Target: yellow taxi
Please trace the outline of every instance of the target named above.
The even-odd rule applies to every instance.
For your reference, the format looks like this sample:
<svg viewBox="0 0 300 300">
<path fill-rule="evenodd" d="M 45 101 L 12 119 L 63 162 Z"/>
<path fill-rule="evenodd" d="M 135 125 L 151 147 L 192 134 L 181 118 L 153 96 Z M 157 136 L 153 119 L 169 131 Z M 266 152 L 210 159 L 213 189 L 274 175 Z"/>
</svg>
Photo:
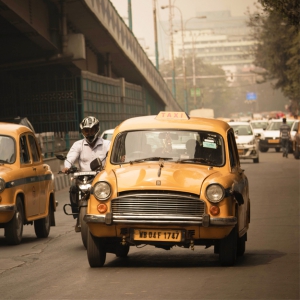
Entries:
<svg viewBox="0 0 300 300">
<path fill-rule="evenodd" d="M 189 116 L 183 112 L 162 112 L 157 115 L 132 118 L 125 121 L 115 128 L 110 150 L 107 156 L 105 168 L 97 174 L 93 182 L 85 220 L 88 226 L 87 254 L 90 267 L 100 267 L 104 265 L 107 253 L 113 253 L 118 257 L 126 257 L 131 246 L 149 245 L 168 250 L 175 246 L 192 249 L 196 246 L 212 247 L 218 256 L 221 265 L 227 266 L 235 263 L 237 257 L 244 254 L 250 220 L 250 205 L 248 179 L 241 168 L 233 129 L 224 121 Z"/>
<path fill-rule="evenodd" d="M 55 226 L 55 218 L 54 214 L 57 204 L 55 200 L 54 177 L 49 165 L 44 163 L 37 140 L 32 130 L 25 126 L 0 122 L 0 228 L 4 228 L 5 238 L 9 244 L 18 244 L 21 242 L 23 233 L 23 225 L 34 224 L 35 235 L 39 238 L 46 238 L 49 234 L 50 230 L 50 226 Z"/>
</svg>

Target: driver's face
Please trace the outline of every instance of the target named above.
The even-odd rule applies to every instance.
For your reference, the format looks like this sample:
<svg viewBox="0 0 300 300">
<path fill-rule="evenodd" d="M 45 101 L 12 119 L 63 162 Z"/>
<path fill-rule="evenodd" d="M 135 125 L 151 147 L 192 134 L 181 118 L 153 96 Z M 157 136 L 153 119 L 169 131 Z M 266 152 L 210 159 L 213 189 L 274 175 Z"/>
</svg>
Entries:
<svg viewBox="0 0 300 300">
<path fill-rule="evenodd" d="M 96 128 L 94 127 L 90 128 L 84 128 L 83 127 L 82 132 L 85 137 L 91 136 L 94 136 L 96 133 Z"/>
</svg>

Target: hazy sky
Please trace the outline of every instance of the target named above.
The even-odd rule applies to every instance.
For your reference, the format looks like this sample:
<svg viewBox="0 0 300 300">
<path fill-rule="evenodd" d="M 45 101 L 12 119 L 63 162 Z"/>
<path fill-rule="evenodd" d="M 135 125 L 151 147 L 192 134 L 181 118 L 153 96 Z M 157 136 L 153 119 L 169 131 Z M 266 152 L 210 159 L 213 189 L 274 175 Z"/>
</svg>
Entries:
<svg viewBox="0 0 300 300">
<path fill-rule="evenodd" d="M 224 10 L 230 10 L 232 16 L 243 16 L 247 9 L 248 6 L 253 13 L 254 7 L 253 3 L 258 1 L 252 0 L 171 0 L 172 5 L 178 7 L 181 11 L 183 19 L 186 20 L 192 17 L 196 16 L 196 12 L 200 12 Z M 149 47 L 149 53 L 154 53 L 154 39 L 153 6 L 154 0 L 131 0 L 132 14 L 132 26 L 134 35 L 140 42 L 143 47 Z M 161 6 L 169 5 L 169 0 L 156 0 L 157 6 L 157 23 L 158 31 L 162 31 L 162 27 L 160 25 L 160 21 L 168 21 L 169 17 L 169 9 L 161 9 Z M 110 0 L 118 12 L 120 16 L 124 18 L 125 21 L 128 25 L 128 0 Z M 175 19 L 180 20 L 180 13 L 178 9 L 175 9 Z"/>
</svg>

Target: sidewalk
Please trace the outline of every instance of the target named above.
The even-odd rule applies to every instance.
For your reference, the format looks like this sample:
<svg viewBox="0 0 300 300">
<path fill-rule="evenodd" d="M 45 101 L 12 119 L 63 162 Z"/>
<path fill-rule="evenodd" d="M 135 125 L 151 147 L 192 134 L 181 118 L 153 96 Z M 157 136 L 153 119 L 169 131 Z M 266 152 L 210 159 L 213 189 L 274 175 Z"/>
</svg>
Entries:
<svg viewBox="0 0 300 300">
<path fill-rule="evenodd" d="M 59 174 L 54 174 L 55 176 L 55 190 L 58 191 L 70 186 L 71 184 L 71 175 Z"/>
</svg>

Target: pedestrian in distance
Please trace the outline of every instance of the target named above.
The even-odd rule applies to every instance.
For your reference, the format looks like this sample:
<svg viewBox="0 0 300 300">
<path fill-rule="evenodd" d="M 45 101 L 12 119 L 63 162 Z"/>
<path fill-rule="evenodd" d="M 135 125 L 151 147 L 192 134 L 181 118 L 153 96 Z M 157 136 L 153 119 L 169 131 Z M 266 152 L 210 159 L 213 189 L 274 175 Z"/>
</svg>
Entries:
<svg viewBox="0 0 300 300">
<path fill-rule="evenodd" d="M 63 173 L 68 173 L 68 171 L 77 160 L 78 162 L 80 172 L 81 171 L 91 171 L 90 166 L 91 161 L 97 158 L 100 158 L 103 166 L 105 165 L 106 157 L 110 147 L 110 141 L 102 139 L 99 135 L 100 135 L 100 127 L 99 120 L 93 116 L 89 116 L 84 118 L 80 124 L 81 132 L 84 138 L 75 142 L 70 149 L 64 162 L 64 167 L 62 170 Z M 78 206 L 79 198 L 79 194 L 78 187 L 73 183 L 70 188 L 70 202 L 73 216 L 77 221 L 75 228 L 75 230 L 80 231 L 77 227 L 78 227 L 78 218 L 79 210 Z"/>
<path fill-rule="evenodd" d="M 289 148 L 289 141 L 291 138 L 290 132 L 291 130 L 290 126 L 286 123 L 286 118 L 283 118 L 283 123 L 280 127 L 280 136 L 282 148 L 283 153 L 283 157 L 284 157 L 288 158 Z"/>
</svg>

